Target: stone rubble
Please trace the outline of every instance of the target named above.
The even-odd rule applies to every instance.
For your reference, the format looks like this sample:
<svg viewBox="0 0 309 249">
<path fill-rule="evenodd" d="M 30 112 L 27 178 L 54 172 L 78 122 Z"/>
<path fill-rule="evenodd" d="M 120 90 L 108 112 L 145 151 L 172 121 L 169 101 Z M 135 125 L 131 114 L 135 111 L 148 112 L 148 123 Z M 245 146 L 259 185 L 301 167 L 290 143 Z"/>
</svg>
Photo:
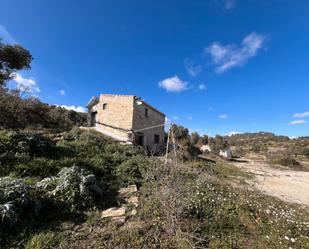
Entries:
<svg viewBox="0 0 309 249">
<path fill-rule="evenodd" d="M 128 216 L 127 210 L 127 206 L 129 205 L 133 205 L 134 207 L 129 214 L 129 215 L 133 216 L 137 214 L 136 206 L 137 208 L 138 206 L 138 198 L 135 194 L 137 193 L 137 189 L 136 185 L 130 185 L 129 187 L 123 188 L 118 191 L 119 195 L 119 197 L 124 199 L 125 203 L 120 207 L 113 207 L 103 211 L 102 214 L 102 218 L 111 218 L 111 220 L 118 222 L 123 223 L 125 222 L 127 217 L 126 212 Z"/>
</svg>

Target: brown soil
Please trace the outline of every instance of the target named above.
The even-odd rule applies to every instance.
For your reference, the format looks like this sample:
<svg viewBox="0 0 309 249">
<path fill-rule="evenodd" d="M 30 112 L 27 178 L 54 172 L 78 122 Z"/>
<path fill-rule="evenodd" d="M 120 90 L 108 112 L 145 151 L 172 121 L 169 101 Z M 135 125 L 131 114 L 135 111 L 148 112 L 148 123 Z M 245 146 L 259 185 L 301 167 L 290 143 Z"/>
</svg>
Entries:
<svg viewBox="0 0 309 249">
<path fill-rule="evenodd" d="M 255 177 L 247 183 L 251 184 L 255 188 L 268 195 L 277 197 L 287 202 L 301 204 L 305 206 L 309 207 L 309 172 L 290 170 L 285 169 L 281 168 L 275 168 L 270 166 L 265 162 L 261 160 L 250 159 L 246 158 L 242 158 L 239 162 L 230 162 L 234 165 L 244 170 L 244 171 L 252 173 Z"/>
</svg>

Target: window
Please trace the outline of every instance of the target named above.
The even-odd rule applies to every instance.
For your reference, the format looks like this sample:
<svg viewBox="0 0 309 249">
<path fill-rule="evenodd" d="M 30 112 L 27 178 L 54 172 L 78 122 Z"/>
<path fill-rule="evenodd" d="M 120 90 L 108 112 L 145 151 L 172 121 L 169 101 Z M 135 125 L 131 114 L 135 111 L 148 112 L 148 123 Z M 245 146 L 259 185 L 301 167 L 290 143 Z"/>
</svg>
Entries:
<svg viewBox="0 0 309 249">
<path fill-rule="evenodd" d="M 148 117 L 148 108 L 145 108 L 145 116 Z"/>
<path fill-rule="evenodd" d="M 103 109 L 104 111 L 107 107 L 107 103 L 104 103 L 103 105 Z"/>
<path fill-rule="evenodd" d="M 154 144 L 159 144 L 160 140 L 160 136 L 156 134 L 154 136 Z"/>
</svg>

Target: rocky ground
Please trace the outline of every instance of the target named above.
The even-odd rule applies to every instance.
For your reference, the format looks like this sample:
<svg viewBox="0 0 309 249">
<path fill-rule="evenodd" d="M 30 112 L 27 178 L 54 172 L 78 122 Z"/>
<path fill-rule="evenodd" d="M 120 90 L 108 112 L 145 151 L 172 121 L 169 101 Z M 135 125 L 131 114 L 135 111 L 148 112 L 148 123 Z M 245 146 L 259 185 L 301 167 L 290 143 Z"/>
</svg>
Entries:
<svg viewBox="0 0 309 249">
<path fill-rule="evenodd" d="M 268 195 L 277 197 L 282 200 L 286 201 L 290 203 L 295 203 L 303 205 L 309 207 L 309 172 L 299 171 L 282 168 L 276 168 L 269 165 L 264 161 L 250 158 L 241 158 L 237 160 L 230 163 L 234 165 L 247 172 L 252 173 L 255 177 L 250 180 L 246 180 L 250 185 Z"/>
</svg>

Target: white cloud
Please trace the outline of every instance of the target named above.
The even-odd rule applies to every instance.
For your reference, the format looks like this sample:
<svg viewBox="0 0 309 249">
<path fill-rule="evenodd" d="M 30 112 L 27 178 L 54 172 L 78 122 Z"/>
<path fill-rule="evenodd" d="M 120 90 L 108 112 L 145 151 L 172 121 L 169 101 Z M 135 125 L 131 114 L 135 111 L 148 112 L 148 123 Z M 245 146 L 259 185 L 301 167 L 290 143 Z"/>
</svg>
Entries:
<svg viewBox="0 0 309 249">
<path fill-rule="evenodd" d="M 187 118 L 188 120 L 192 120 L 194 118 L 192 116 L 188 116 Z"/>
<path fill-rule="evenodd" d="M 180 92 L 188 89 L 188 82 L 181 80 L 176 74 L 175 76 L 168 78 L 165 79 L 159 82 L 159 87 L 166 89 L 167 92 Z"/>
<path fill-rule="evenodd" d="M 65 90 L 61 90 L 59 91 L 60 95 L 65 96 L 66 94 Z"/>
<path fill-rule="evenodd" d="M 306 124 L 308 122 L 305 120 L 295 120 L 290 123 L 292 125 Z"/>
<path fill-rule="evenodd" d="M 178 116 L 174 116 L 173 119 L 174 120 L 178 120 L 180 118 Z"/>
<path fill-rule="evenodd" d="M 213 44 L 208 47 L 204 49 L 205 54 L 210 54 L 213 64 L 217 66 L 215 69 L 216 73 L 222 73 L 234 67 L 239 67 L 245 65 L 249 59 L 255 57 L 260 49 L 261 49 L 266 39 L 264 35 L 258 34 L 254 32 L 244 38 L 240 47 L 234 44 L 224 45 L 218 42 L 214 42 Z"/>
<path fill-rule="evenodd" d="M 167 124 L 171 122 L 171 119 L 167 117 L 165 117 L 165 124 Z"/>
<path fill-rule="evenodd" d="M 28 79 L 21 76 L 20 74 L 16 73 L 14 76 L 13 81 L 15 81 L 17 85 L 17 88 L 23 91 L 31 93 L 36 93 L 40 92 L 40 90 L 37 85 L 35 80 L 30 78 L 28 78 Z"/>
<path fill-rule="evenodd" d="M 56 107 L 57 106 L 64 108 L 68 110 L 72 110 L 78 112 L 85 112 L 83 113 L 87 112 L 87 109 L 84 107 L 80 106 L 76 106 L 72 105 L 73 106 L 63 105 L 57 105 L 56 103 Z"/>
<path fill-rule="evenodd" d="M 207 90 L 207 88 L 205 84 L 199 84 L 198 88 L 200 89 L 198 90 Z"/>
<path fill-rule="evenodd" d="M 220 119 L 227 119 L 228 117 L 228 115 L 226 114 L 222 114 L 218 116 Z"/>
<path fill-rule="evenodd" d="M 203 67 L 201 66 L 203 65 L 194 65 L 193 62 L 189 61 L 190 60 L 185 60 L 184 65 L 185 63 L 185 67 L 187 71 L 190 75 L 194 77 L 198 75 L 200 73 L 201 73 Z"/>
<path fill-rule="evenodd" d="M 309 115 L 309 110 L 308 112 L 300 113 L 293 114 L 295 115 L 293 116 L 297 118 L 301 118 L 308 117 Z"/>
<path fill-rule="evenodd" d="M 227 132 L 227 136 L 233 136 L 238 134 L 242 134 L 240 133 L 242 132 L 232 131 L 228 133 Z"/>
<path fill-rule="evenodd" d="M 214 108 L 211 106 L 209 106 L 208 109 L 208 111 L 213 111 Z"/>
<path fill-rule="evenodd" d="M 230 9 L 235 5 L 236 1 L 237 0 L 224 0 L 225 7 L 226 9 Z"/>
<path fill-rule="evenodd" d="M 9 33 L 5 26 L 1 25 L 0 26 L 0 38 L 3 39 L 4 42 L 6 43 L 15 44 L 17 43 L 13 36 Z"/>
</svg>

